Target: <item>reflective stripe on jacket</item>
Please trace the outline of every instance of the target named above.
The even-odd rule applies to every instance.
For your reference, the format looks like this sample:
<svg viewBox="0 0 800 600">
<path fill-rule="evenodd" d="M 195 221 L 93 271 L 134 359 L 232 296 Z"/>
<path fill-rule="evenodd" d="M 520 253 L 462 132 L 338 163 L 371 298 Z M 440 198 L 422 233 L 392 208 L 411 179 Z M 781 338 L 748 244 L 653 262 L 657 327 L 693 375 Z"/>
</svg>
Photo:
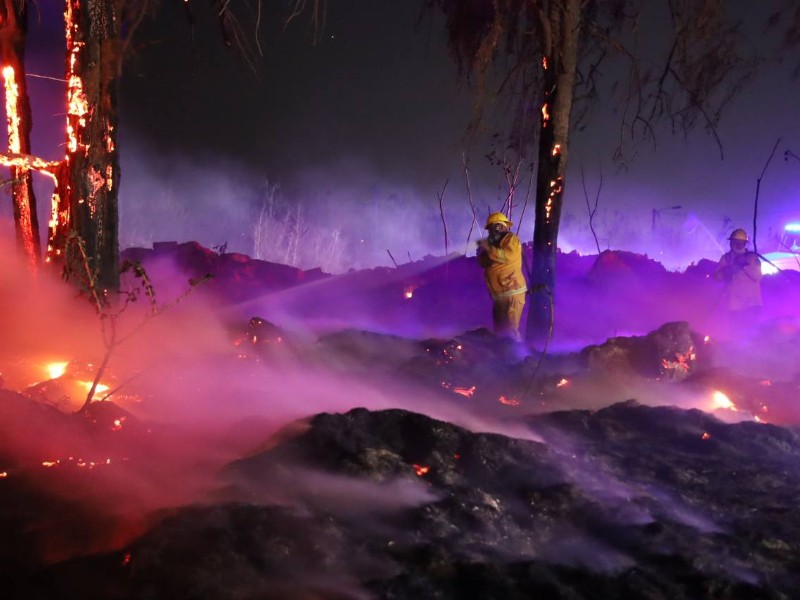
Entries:
<svg viewBox="0 0 800 600">
<path fill-rule="evenodd" d="M 485 281 L 490 294 L 495 299 L 523 293 L 527 291 L 526 282 L 522 270 L 522 246 L 520 240 L 515 234 L 507 232 L 497 247 L 487 243 L 480 246 L 478 253 L 479 264 L 484 268 Z"/>
</svg>

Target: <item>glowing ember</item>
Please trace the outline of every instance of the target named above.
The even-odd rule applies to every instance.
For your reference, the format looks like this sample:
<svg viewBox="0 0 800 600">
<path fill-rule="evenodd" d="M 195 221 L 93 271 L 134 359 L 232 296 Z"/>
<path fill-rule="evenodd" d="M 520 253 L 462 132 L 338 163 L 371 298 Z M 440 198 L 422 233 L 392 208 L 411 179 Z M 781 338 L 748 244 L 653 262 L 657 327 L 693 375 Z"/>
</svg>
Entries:
<svg viewBox="0 0 800 600">
<path fill-rule="evenodd" d="M 684 354 L 676 353 L 674 361 L 666 359 L 662 359 L 662 369 L 667 370 L 675 370 L 683 373 L 687 373 L 691 370 L 692 364 L 696 359 L 696 353 L 692 345 Z"/>
<path fill-rule="evenodd" d="M 122 563 L 122 565 L 126 565 L 130 564 L 132 557 L 131 553 L 126 553 L 123 558 Z"/>
<path fill-rule="evenodd" d="M 474 393 L 476 389 L 475 385 L 468 387 L 464 387 L 454 386 L 450 383 L 446 381 L 441 381 L 440 384 L 445 389 L 450 390 L 454 393 L 467 397 L 471 397 Z"/>
<path fill-rule="evenodd" d="M 728 397 L 728 396 L 721 391 L 718 390 L 713 392 L 712 397 L 713 409 L 725 409 L 734 411 L 738 411 L 738 410 L 732 401 Z"/>
<path fill-rule="evenodd" d="M 711 437 L 710 433 L 704 432 L 701 437 L 704 440 L 710 439 Z"/>
<path fill-rule="evenodd" d="M 507 398 L 503 395 L 501 395 L 498 399 L 498 401 L 502 404 L 510 406 L 517 406 L 521 403 L 518 399 L 512 398 Z"/>
<path fill-rule="evenodd" d="M 451 390 L 455 393 L 466 397 L 470 397 L 474 394 L 476 387 L 474 385 L 468 388 L 464 387 L 455 387 Z"/>
<path fill-rule="evenodd" d="M 765 386 L 772 386 L 772 384 L 771 380 L 767 379 L 763 379 L 760 381 L 760 385 Z"/>
<path fill-rule="evenodd" d="M 416 286 L 409 286 L 404 289 L 404 297 L 407 299 L 411 299 L 413 296 Z"/>
<path fill-rule="evenodd" d="M 117 431 L 121 430 L 126 419 L 126 417 L 121 417 L 119 418 L 114 420 L 112 426 L 112 431 Z"/>
<path fill-rule="evenodd" d="M 707 334 L 704 338 L 704 343 L 709 343 L 710 341 L 710 336 L 708 335 Z"/>
<path fill-rule="evenodd" d="M 428 473 L 430 469 L 429 467 L 416 464 L 414 464 L 413 467 L 417 476 L 422 476 Z"/>
<path fill-rule="evenodd" d="M 452 362 L 456 358 L 453 352 L 462 350 L 462 344 L 457 345 L 449 348 L 443 348 L 439 354 L 440 358 L 437 359 L 435 363 L 438 366 Z M 427 347 L 426 351 L 430 352 L 431 350 Z"/>
<path fill-rule="evenodd" d="M 97 467 L 111 464 L 111 459 L 109 458 L 99 462 L 89 461 L 79 458 L 70 457 L 64 460 L 60 459 L 53 461 L 43 461 L 42 464 L 43 467 L 51 468 L 58 467 L 62 465 L 69 464 L 82 468 L 91 470 Z"/>
<path fill-rule="evenodd" d="M 64 374 L 69 363 L 67 362 L 54 362 L 46 365 L 46 368 L 48 372 L 50 379 L 56 379 L 60 377 Z"/>
<path fill-rule="evenodd" d="M 556 387 L 562 387 L 568 384 L 569 383 L 568 379 L 564 378 L 562 378 L 558 383 L 557 381 Z"/>
<path fill-rule="evenodd" d="M 2 471 L 1 473 L 0 471 L 0 478 L 4 478 L 8 477 L 8 473 L 6 471 Z"/>
<path fill-rule="evenodd" d="M 546 127 L 550 119 L 549 109 L 547 104 L 543 104 L 541 109 L 542 117 L 542 127 Z"/>
</svg>

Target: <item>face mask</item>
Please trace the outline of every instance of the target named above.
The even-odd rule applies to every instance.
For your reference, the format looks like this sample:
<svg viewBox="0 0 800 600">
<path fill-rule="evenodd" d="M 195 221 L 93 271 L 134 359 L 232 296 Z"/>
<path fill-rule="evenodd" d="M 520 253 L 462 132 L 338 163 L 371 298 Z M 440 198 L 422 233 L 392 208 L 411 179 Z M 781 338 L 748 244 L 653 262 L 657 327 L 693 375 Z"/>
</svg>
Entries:
<svg viewBox="0 0 800 600">
<path fill-rule="evenodd" d="M 494 245 L 498 245 L 507 232 L 503 230 L 492 230 L 489 234 L 489 242 Z"/>
<path fill-rule="evenodd" d="M 731 251 L 736 254 L 743 254 L 746 250 L 746 243 L 742 243 L 742 242 L 737 240 L 731 242 L 730 247 L 731 245 Z"/>
</svg>

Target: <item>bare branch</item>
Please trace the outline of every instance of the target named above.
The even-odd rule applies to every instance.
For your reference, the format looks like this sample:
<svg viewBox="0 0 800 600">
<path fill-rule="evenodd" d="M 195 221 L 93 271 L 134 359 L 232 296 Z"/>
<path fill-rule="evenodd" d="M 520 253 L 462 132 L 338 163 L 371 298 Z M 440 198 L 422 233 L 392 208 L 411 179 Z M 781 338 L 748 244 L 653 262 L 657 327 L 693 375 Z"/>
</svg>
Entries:
<svg viewBox="0 0 800 600">
<path fill-rule="evenodd" d="M 771 162 L 778 146 L 782 139 L 778 137 L 757 181 L 754 203 L 753 228 L 753 240 L 754 252 L 757 252 L 757 238 L 756 236 L 757 228 L 758 205 L 759 197 L 760 185 Z"/>
<path fill-rule="evenodd" d="M 445 254 L 446 257 L 449 253 L 449 248 L 448 233 L 444 210 L 443 203 L 445 191 L 450 180 L 446 180 L 441 192 L 437 192 L 440 214 L 443 225 L 444 234 Z"/>
<path fill-rule="evenodd" d="M 392 254 L 388 248 L 387 251 L 387 252 L 396 270 L 397 267 L 398 269 L 398 265 Z"/>
<path fill-rule="evenodd" d="M 473 198 L 470 179 L 468 161 L 465 153 L 462 153 L 462 163 L 464 170 L 464 179 L 468 194 L 468 200 L 471 210 L 472 218 L 466 243 L 468 251 L 471 236 L 477 221 L 476 209 Z"/>
<path fill-rule="evenodd" d="M 603 175 L 601 170 L 600 175 L 600 180 L 596 194 L 593 208 L 590 204 L 585 180 L 583 167 L 581 167 L 581 176 L 583 188 L 589 219 L 589 227 L 594 238 L 598 254 L 601 254 L 601 250 L 599 245 L 599 241 L 593 225 L 593 219 L 598 208 L 599 198 L 603 183 Z"/>
</svg>

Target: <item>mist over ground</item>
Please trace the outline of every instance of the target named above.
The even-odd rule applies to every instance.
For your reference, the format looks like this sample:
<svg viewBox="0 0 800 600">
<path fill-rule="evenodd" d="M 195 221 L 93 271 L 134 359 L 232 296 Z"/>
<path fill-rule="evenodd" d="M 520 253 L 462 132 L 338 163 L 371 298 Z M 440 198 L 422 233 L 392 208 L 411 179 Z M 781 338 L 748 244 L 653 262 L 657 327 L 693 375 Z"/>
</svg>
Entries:
<svg viewBox="0 0 800 600">
<path fill-rule="evenodd" d="M 280 600 L 292 598 L 309 586 L 350 599 L 375 597 L 363 582 L 401 577 L 396 551 L 362 554 L 361 535 L 388 549 L 431 543 L 442 553 L 457 530 L 459 552 L 503 565 L 533 560 L 609 578 L 648 565 L 647 554 L 623 547 L 580 520 L 588 507 L 614 531 L 658 527 L 708 541 L 717 553 L 727 548 L 729 514 L 673 484 L 685 467 L 631 468 L 626 456 L 648 461 L 695 452 L 737 461 L 743 443 L 793 450 L 790 430 L 800 419 L 792 404 L 798 381 L 796 293 L 767 282 L 767 309 L 761 330 L 705 339 L 718 297 L 705 272 L 674 273 L 643 257 L 617 252 L 598 257 L 561 254 L 557 336 L 548 352 L 495 338 L 489 331 L 491 307 L 475 257 L 440 255 L 403 264 L 326 276 L 187 244 L 160 247 L 141 254 L 164 312 L 152 318 L 146 300 L 129 305 L 116 323 L 120 337 L 100 382 L 114 393 L 78 415 L 89 383 L 106 354 L 99 319 L 88 302 L 46 268 L 35 281 L 10 248 L 0 253 L 0 328 L 4 333 L 0 417 L 13 427 L 0 438 L 0 496 L 9 532 L 34 514 L 36 523 L 9 558 L 5 580 L 31 590 L 25 569 L 45 569 L 60 590 L 62 574 L 96 591 L 98 574 L 133 568 L 129 577 L 197 584 L 200 599 L 268 589 Z M 655 358 L 643 373 L 636 370 L 624 337 L 586 355 L 584 345 L 603 343 L 610 335 L 641 336 L 675 318 L 687 320 L 698 333 L 675 360 Z M 248 552 L 269 557 L 276 547 L 303 548 L 309 535 L 317 550 L 291 550 L 276 563 L 280 572 L 246 569 Z M 761 585 L 762 579 L 739 554 L 720 571 L 737 585 Z M 308 568 L 318 551 L 348 558 L 331 572 Z M 42 508 L 19 516 L 16 498 L 21 488 Z M 683 383 L 668 374 L 696 361 L 705 367 Z M 75 565 L 109 560 L 115 566 L 76 575 Z M 218 276 L 198 286 L 189 283 L 206 270 Z M 770 478 L 777 468 L 770 463 L 759 471 Z M 274 324 L 252 327 L 256 315 Z M 740 433 L 747 426 L 764 427 L 763 432 Z M 426 523 L 418 532 L 403 520 Z M 53 362 L 64 366 L 63 374 L 52 373 Z M 123 289 L 138 282 L 126 276 Z"/>
</svg>

